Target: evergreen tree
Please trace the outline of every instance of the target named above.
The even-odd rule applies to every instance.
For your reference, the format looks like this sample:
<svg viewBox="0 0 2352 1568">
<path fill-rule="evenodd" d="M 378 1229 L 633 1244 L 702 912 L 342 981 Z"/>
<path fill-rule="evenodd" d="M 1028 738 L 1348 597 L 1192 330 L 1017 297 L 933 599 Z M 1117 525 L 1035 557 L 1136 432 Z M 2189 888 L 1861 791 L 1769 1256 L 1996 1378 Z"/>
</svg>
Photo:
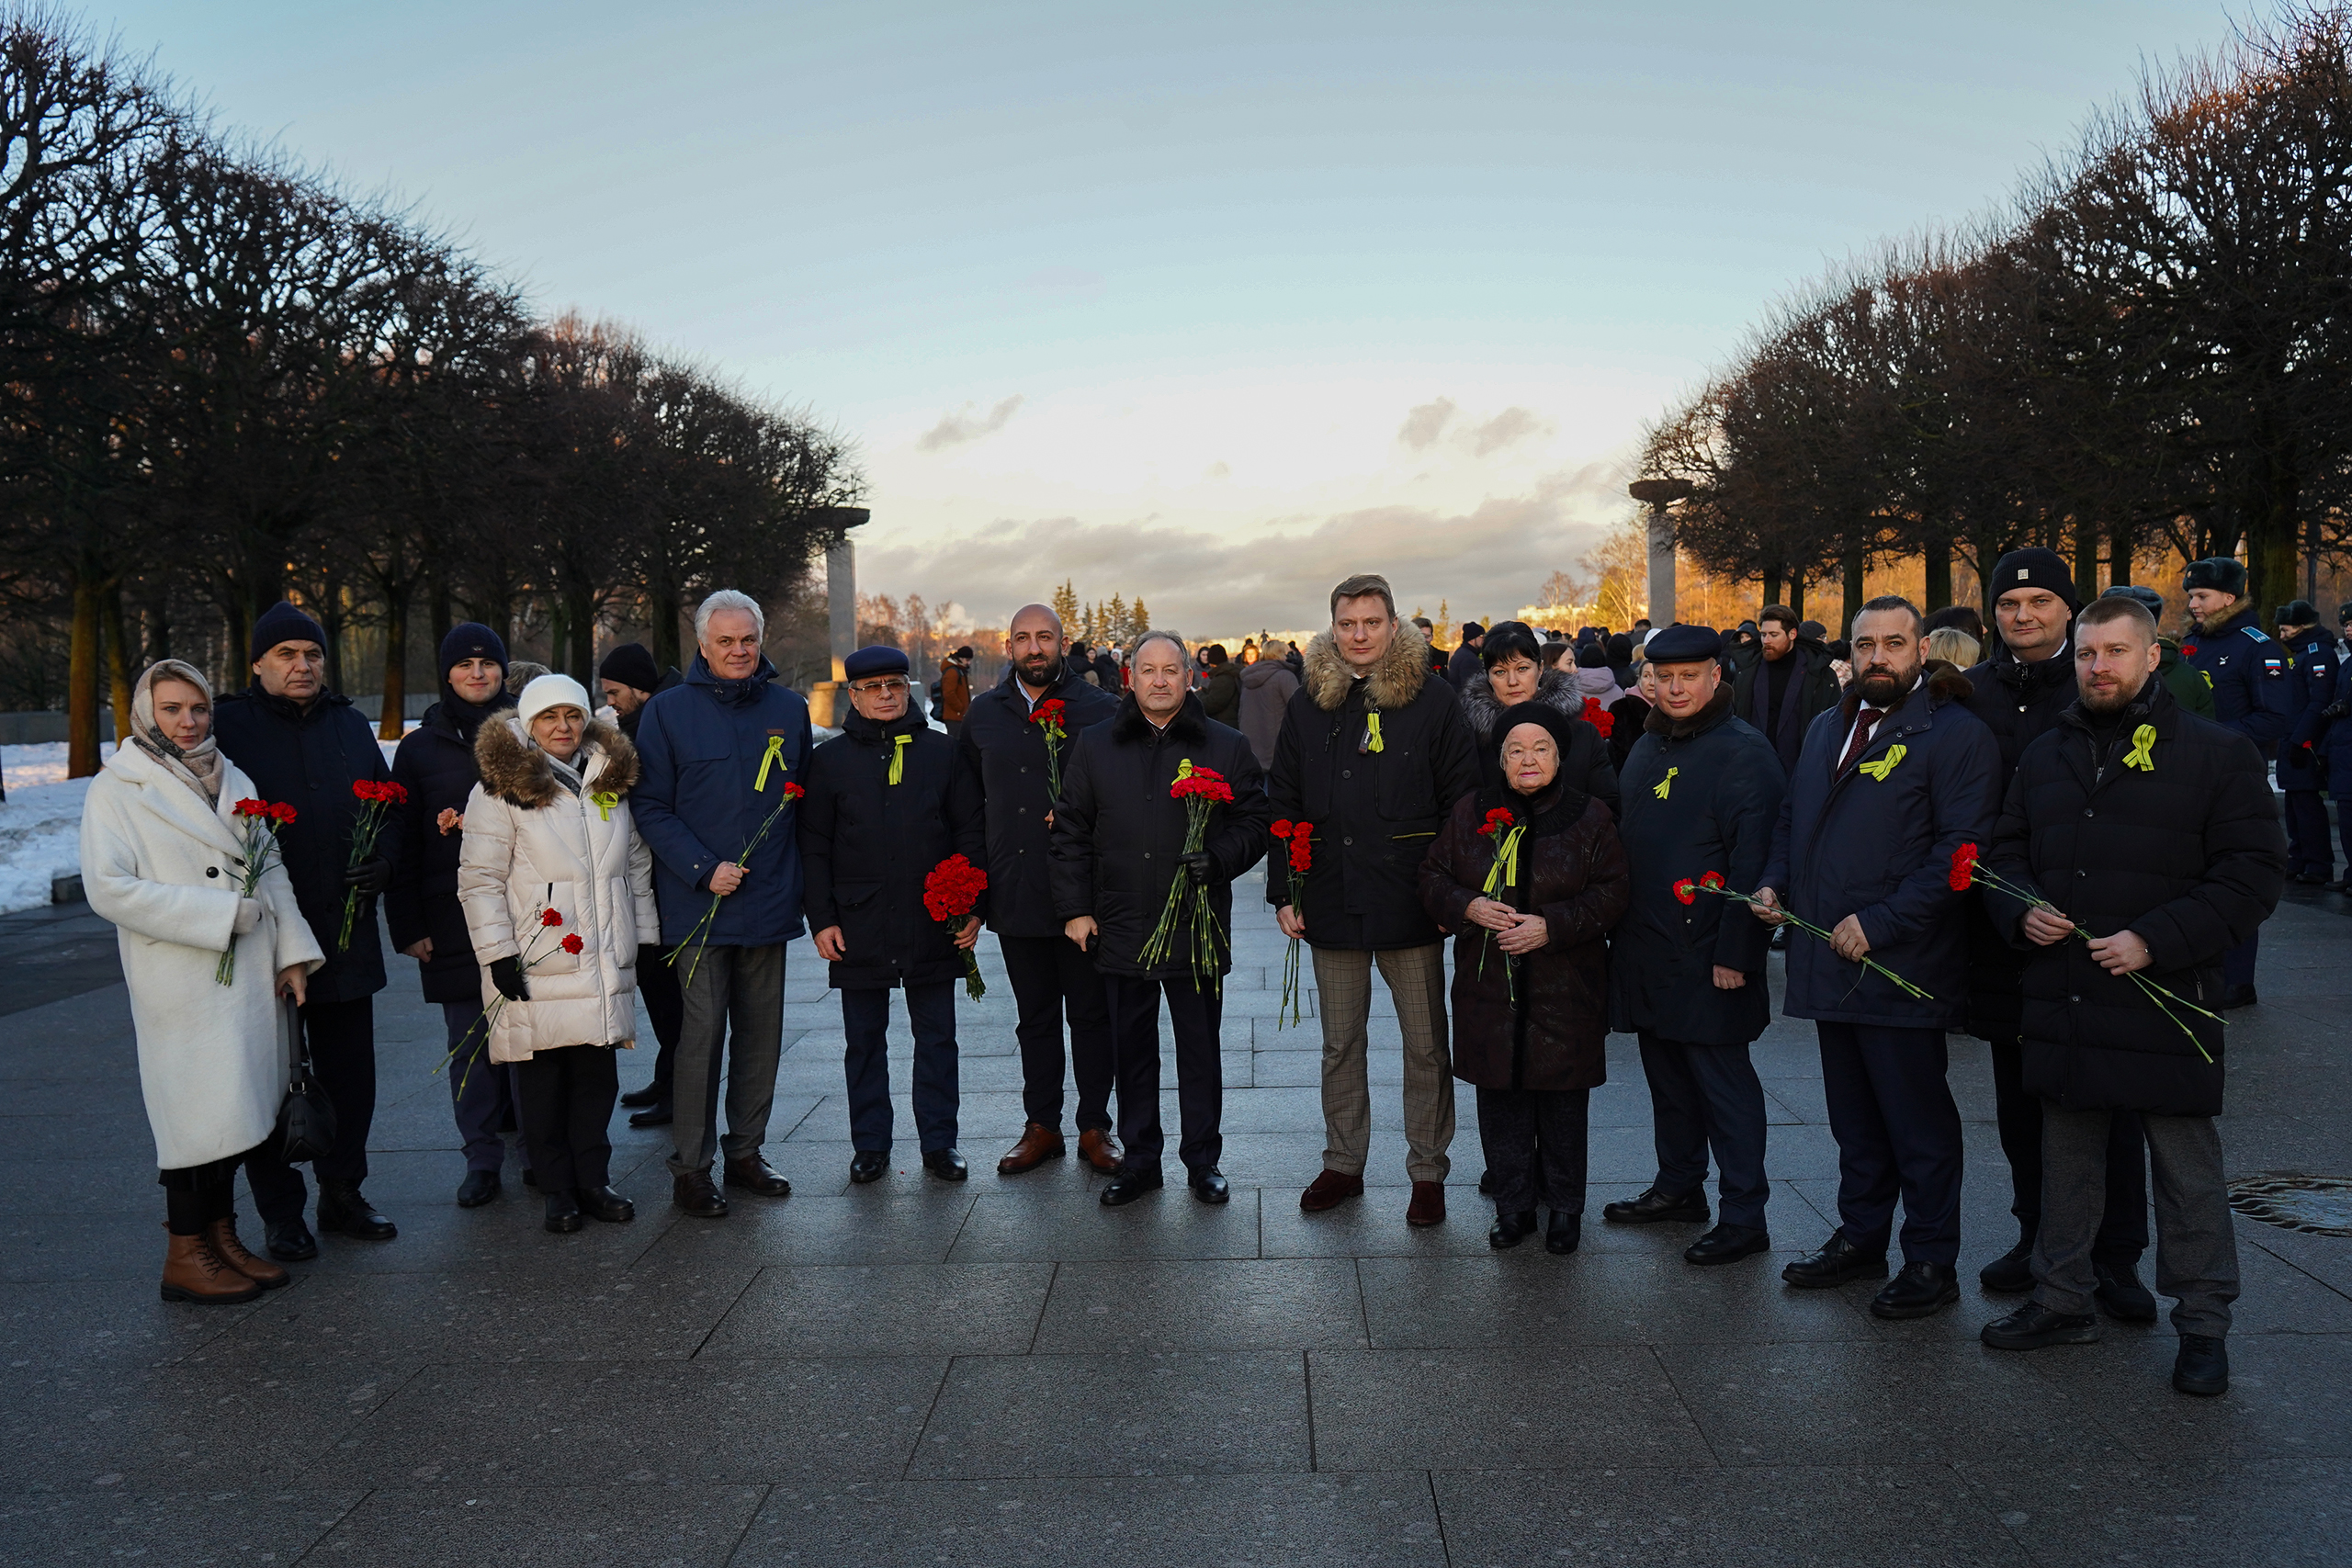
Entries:
<svg viewBox="0 0 2352 1568">
<path fill-rule="evenodd" d="M 1055 589 L 1052 593 L 1051 606 L 1063 625 L 1067 636 L 1080 636 L 1080 604 L 1071 581 L 1066 579 L 1065 582 Z"/>
</svg>

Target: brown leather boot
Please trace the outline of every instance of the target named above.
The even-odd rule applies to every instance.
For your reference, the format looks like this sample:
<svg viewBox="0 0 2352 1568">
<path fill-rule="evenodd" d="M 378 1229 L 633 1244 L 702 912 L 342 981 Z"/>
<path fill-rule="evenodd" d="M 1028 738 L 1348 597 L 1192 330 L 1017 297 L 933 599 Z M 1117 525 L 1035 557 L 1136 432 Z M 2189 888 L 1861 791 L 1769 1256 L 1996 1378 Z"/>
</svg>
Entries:
<svg viewBox="0 0 2352 1568">
<path fill-rule="evenodd" d="M 1048 1159 L 1063 1157 L 1067 1152 L 1065 1141 L 1057 1131 L 1033 1121 L 1027 1123 L 1019 1141 L 997 1164 L 1000 1175 L 1020 1174 L 1034 1168 Z"/>
<path fill-rule="evenodd" d="M 161 1298 L 166 1302 L 183 1302 L 199 1305 L 228 1304 L 253 1301 L 263 1294 L 263 1287 L 222 1261 L 211 1249 L 203 1235 L 168 1235 L 167 1256 L 161 1284 Z"/>
<path fill-rule="evenodd" d="M 1120 1150 L 1114 1136 L 1107 1131 L 1089 1129 L 1080 1132 L 1079 1139 L 1079 1152 L 1081 1158 L 1097 1172 L 1114 1175 L 1120 1168 Z"/>
<path fill-rule="evenodd" d="M 1442 1181 L 1415 1180 L 1412 1185 L 1412 1192 L 1407 1213 L 1408 1224 L 1417 1227 L 1433 1226 L 1443 1222 L 1446 1216 L 1445 1190 Z"/>
<path fill-rule="evenodd" d="M 1346 1199 L 1360 1196 L 1364 1189 L 1361 1175 L 1347 1175 L 1326 1168 L 1301 1195 L 1300 1206 L 1303 1211 L 1311 1213 L 1329 1210 Z"/>
<path fill-rule="evenodd" d="M 202 1238 L 217 1258 L 266 1290 L 281 1288 L 291 1283 L 291 1272 L 277 1264 L 251 1253 L 243 1245 L 236 1233 L 234 1216 L 219 1218 L 206 1225 Z"/>
</svg>

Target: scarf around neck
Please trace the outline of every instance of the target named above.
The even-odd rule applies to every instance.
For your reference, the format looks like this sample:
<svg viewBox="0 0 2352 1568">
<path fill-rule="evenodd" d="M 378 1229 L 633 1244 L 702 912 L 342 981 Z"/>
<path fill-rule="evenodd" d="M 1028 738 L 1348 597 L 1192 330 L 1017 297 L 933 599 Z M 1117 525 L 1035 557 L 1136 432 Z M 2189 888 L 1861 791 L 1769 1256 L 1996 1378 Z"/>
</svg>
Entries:
<svg viewBox="0 0 2352 1568">
<path fill-rule="evenodd" d="M 192 748 L 182 749 L 162 729 L 153 713 L 153 687 L 159 679 L 186 683 L 199 691 L 209 706 L 213 694 L 209 682 L 191 664 L 167 658 L 150 666 L 138 679 L 132 696 L 130 733 L 130 742 L 163 766 L 164 770 L 196 792 L 209 808 L 218 808 L 223 773 L 216 739 L 209 728 L 204 739 Z"/>
</svg>

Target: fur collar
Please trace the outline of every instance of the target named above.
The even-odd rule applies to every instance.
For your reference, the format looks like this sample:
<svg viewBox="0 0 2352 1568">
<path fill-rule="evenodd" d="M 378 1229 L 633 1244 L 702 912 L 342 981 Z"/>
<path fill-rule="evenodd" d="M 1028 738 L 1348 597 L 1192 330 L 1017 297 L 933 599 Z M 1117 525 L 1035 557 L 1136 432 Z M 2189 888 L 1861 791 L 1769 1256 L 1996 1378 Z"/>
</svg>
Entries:
<svg viewBox="0 0 2352 1568">
<path fill-rule="evenodd" d="M 1733 704 L 1734 682 L 1726 679 L 1720 682 L 1713 696 L 1699 710 L 1685 719 L 1673 719 L 1661 706 L 1652 705 L 1642 722 L 1645 733 L 1677 741 L 1689 739 L 1713 728 L 1730 716 Z"/>
<path fill-rule="evenodd" d="M 523 809 L 540 809 L 553 804 L 566 793 L 557 782 L 546 755 L 527 741 L 518 719 L 508 716 L 482 724 L 474 747 L 477 766 L 485 790 Z M 595 767 L 593 778 L 583 771 L 586 793 L 626 795 L 639 780 L 639 758 L 633 744 L 615 725 L 601 719 L 592 719 L 586 728 L 581 756 Z"/>
<path fill-rule="evenodd" d="M 1464 715 L 1475 733 L 1482 738 L 1489 734 L 1502 715 L 1502 705 L 1494 695 L 1491 683 L 1483 671 L 1462 689 L 1460 698 Z M 1566 672 L 1557 667 L 1544 671 L 1531 700 L 1572 716 L 1582 716 L 1585 697 L 1577 682 Z"/>
<path fill-rule="evenodd" d="M 1180 708 L 1165 730 L 1167 737 L 1192 743 L 1204 743 L 1209 737 L 1204 708 L 1197 692 L 1188 692 Z M 1142 713 L 1132 690 L 1122 695 L 1118 710 L 1113 720 L 1113 739 L 1123 742 L 1148 740 L 1159 732 Z"/>
<path fill-rule="evenodd" d="M 1931 659 L 1925 661 L 1925 688 L 1917 688 L 1898 702 L 1891 712 L 1899 711 L 1908 706 L 1915 698 L 1924 695 L 1928 710 L 1956 701 L 1964 703 L 1974 694 L 1974 687 L 1966 675 L 1947 660 Z M 1859 677 L 1847 687 L 1839 709 L 1849 726 L 1860 709 L 1860 686 Z"/>
<path fill-rule="evenodd" d="M 1427 643 L 1418 627 L 1408 620 L 1400 620 L 1390 648 L 1366 679 L 1371 706 L 1385 712 L 1406 707 L 1418 697 L 1430 673 Z M 1339 654 L 1332 636 L 1328 630 L 1315 636 L 1304 652 L 1305 684 L 1317 706 L 1327 712 L 1337 712 L 1349 701 L 1355 672 Z"/>
</svg>

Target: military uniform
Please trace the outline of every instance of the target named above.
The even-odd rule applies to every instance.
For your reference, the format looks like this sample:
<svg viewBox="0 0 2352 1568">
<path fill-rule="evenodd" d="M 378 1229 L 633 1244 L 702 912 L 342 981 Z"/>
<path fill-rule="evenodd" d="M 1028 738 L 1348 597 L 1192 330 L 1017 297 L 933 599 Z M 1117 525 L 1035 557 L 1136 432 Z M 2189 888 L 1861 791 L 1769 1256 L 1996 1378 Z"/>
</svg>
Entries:
<svg viewBox="0 0 2352 1568">
<path fill-rule="evenodd" d="M 2278 624 L 2305 626 L 2285 642 L 2295 667 L 2291 678 L 2296 711 L 2291 729 L 2278 750 L 2276 778 L 2285 795 L 2285 813 L 2290 849 L 2288 871 L 2291 878 L 2313 885 L 2328 883 L 2334 875 L 2334 855 L 2324 796 L 2328 770 L 2313 746 L 2329 723 L 2324 712 L 2335 697 L 2338 663 L 2335 637 L 2315 623 L 2318 616 L 2309 604 L 2300 602 L 2285 607 Z"/>
<path fill-rule="evenodd" d="M 2213 692 L 2216 721 L 2251 739 L 2268 756 L 2289 735 L 2298 715 L 2292 653 L 2259 628 L 2254 612 L 2245 609 L 2217 626 L 2201 627 L 2182 646 L 2184 658 L 2205 675 Z M 2253 1001 L 2259 932 L 2224 955 L 2225 1007 Z M 2243 595 L 2245 570 L 2233 560 L 2192 562 L 2188 581 L 2189 588 L 2207 587 Z"/>
</svg>

